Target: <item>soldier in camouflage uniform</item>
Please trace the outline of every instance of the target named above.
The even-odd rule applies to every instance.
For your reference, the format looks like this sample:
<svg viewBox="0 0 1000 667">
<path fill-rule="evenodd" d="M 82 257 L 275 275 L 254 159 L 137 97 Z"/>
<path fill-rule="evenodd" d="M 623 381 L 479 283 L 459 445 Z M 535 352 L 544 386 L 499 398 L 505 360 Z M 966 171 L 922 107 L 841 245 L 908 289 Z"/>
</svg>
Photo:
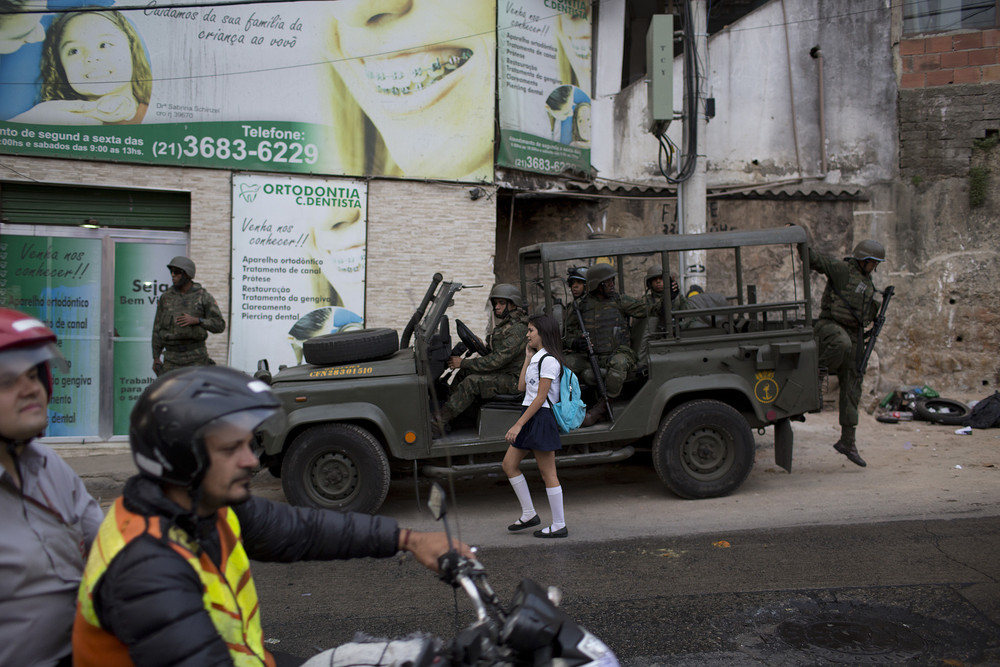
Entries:
<svg viewBox="0 0 1000 667">
<path fill-rule="evenodd" d="M 643 337 L 638 356 L 640 360 L 645 358 L 648 353 L 648 339 L 652 333 L 665 331 L 660 322 L 663 306 L 663 297 L 665 284 L 662 265 L 654 264 L 647 271 L 645 281 L 647 290 L 643 300 L 647 308 L 648 318 L 640 325 L 644 327 Z M 687 299 L 680 294 L 679 285 L 674 277 L 670 276 L 671 307 L 674 311 L 687 308 Z M 688 321 L 684 320 L 682 326 Z"/>
<path fill-rule="evenodd" d="M 636 368 L 637 358 L 630 345 L 631 341 L 629 317 L 645 319 L 650 312 L 645 302 L 631 297 L 620 295 L 616 292 L 614 283 L 616 272 L 613 266 L 606 264 L 598 264 L 587 269 L 587 294 L 575 302 L 579 307 L 597 357 L 599 367 L 606 372 L 605 385 L 609 397 L 614 398 L 620 394 L 628 373 Z M 568 318 L 563 340 L 564 347 L 571 351 L 566 356 L 566 364 L 586 384 L 593 386 L 597 384 L 579 321 L 574 311 L 573 316 Z M 583 424 L 589 426 L 606 416 L 607 406 L 605 400 L 600 400 L 595 407 L 589 408 Z"/>
<path fill-rule="evenodd" d="M 193 282 L 195 271 L 195 263 L 187 257 L 177 256 L 168 265 L 174 286 L 159 296 L 154 322 L 152 338 L 153 370 L 158 375 L 174 369 L 189 366 L 215 365 L 208 355 L 205 342 L 209 332 L 222 333 L 225 329 L 225 322 L 214 297 L 198 283 Z M 161 351 L 164 357 L 160 361 Z"/>
<path fill-rule="evenodd" d="M 586 294 L 586 285 L 587 267 L 572 267 L 567 270 L 568 275 L 567 283 L 574 302 L 581 298 Z M 576 315 L 571 303 L 569 306 L 564 309 L 563 318 L 562 331 L 565 332 L 570 325 L 570 321 L 576 321 Z"/>
<path fill-rule="evenodd" d="M 867 466 L 858 451 L 855 437 L 861 388 L 856 379 L 861 343 L 860 336 L 877 315 L 880 307 L 871 274 L 885 258 L 885 248 L 874 240 L 865 240 L 856 245 L 852 256 L 841 260 L 809 250 L 809 267 L 827 276 L 827 284 L 822 296 L 820 313 L 814 327 L 814 334 L 819 347 L 819 365 L 837 375 L 839 386 L 839 417 L 841 436 L 834 448 L 858 466 Z"/>
<path fill-rule="evenodd" d="M 441 409 L 441 420 L 435 424 L 437 431 L 443 431 L 444 426 L 472 405 L 477 398 L 489 399 L 499 394 L 519 394 L 518 383 L 526 345 L 527 321 L 523 300 L 519 290 L 511 284 L 497 284 L 491 291 L 489 297 L 496 323 L 492 333 L 486 341 L 490 348 L 489 354 L 477 358 L 449 357 L 448 368 L 460 369 L 446 402 Z"/>
</svg>

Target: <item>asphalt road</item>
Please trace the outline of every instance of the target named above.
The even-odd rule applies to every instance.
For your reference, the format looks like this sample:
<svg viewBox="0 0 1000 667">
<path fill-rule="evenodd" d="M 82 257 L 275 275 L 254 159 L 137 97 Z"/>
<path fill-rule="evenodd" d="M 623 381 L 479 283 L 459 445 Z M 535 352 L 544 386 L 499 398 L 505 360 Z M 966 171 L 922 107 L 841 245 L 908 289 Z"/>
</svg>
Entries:
<svg viewBox="0 0 1000 667">
<path fill-rule="evenodd" d="M 1000 517 L 978 519 L 918 521 L 731 532 L 693 536 L 583 542 L 567 540 L 535 545 L 530 537 L 513 539 L 519 546 L 485 548 L 480 556 L 500 597 L 507 601 L 522 576 L 563 589 L 563 609 L 607 643 L 627 665 L 793 665 L 844 664 L 981 665 L 1000 664 Z M 400 636 L 419 630 L 448 638 L 474 618 L 461 592 L 457 612 L 453 591 L 413 561 L 367 560 L 340 563 L 254 564 L 266 634 L 274 648 L 304 656 L 351 640 L 356 629 L 375 636 Z"/>
</svg>

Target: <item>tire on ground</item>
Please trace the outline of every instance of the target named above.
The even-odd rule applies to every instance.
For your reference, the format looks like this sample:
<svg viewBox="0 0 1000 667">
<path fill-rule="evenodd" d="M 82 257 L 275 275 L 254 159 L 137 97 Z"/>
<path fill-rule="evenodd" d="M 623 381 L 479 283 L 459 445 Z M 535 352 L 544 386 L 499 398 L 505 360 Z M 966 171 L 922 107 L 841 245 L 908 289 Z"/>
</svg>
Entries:
<svg viewBox="0 0 1000 667">
<path fill-rule="evenodd" d="M 323 424 L 312 427 L 298 435 L 289 446 L 284 458 L 281 472 L 282 487 L 288 501 L 294 505 L 368 513 L 374 513 L 385 500 L 390 485 L 390 469 L 387 457 L 379 441 L 366 429 L 350 424 Z"/>
<path fill-rule="evenodd" d="M 754 463 L 755 451 L 754 439 L 746 419 L 736 410 L 727 404 L 713 400 L 695 400 L 676 407 L 665 417 L 653 440 L 653 462 L 657 474 L 671 491 L 682 498 L 707 498 L 727 495 L 740 486 L 749 474 Z"/>
<path fill-rule="evenodd" d="M 303 342 L 303 354 L 306 362 L 315 365 L 329 365 L 376 360 L 390 356 L 398 350 L 399 344 L 397 331 L 389 328 L 368 329 L 327 334 L 309 339 Z"/>
<path fill-rule="evenodd" d="M 961 425 L 971 414 L 971 410 L 966 404 L 954 400 L 942 398 L 918 399 L 914 404 L 914 411 L 919 418 L 934 423 L 945 425 Z"/>
</svg>

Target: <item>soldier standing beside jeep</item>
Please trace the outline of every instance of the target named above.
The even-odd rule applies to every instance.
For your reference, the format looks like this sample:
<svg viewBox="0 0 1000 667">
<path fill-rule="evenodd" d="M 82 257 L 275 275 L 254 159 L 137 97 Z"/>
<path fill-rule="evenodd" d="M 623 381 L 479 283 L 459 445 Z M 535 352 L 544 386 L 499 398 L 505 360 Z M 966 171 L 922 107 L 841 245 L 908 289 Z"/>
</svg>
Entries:
<svg viewBox="0 0 1000 667">
<path fill-rule="evenodd" d="M 876 289 L 870 276 L 885 259 L 885 247 L 873 240 L 864 240 L 857 244 L 851 256 L 840 260 L 809 249 L 809 267 L 827 276 L 827 284 L 822 296 L 820 315 L 814 327 L 814 333 L 819 349 L 819 366 L 837 375 L 839 386 L 839 417 L 841 436 L 833 448 L 858 466 L 865 467 L 866 463 L 859 454 L 856 443 L 856 431 L 861 388 L 857 375 L 859 353 L 863 347 L 862 337 L 865 329 L 875 318 L 879 310 L 879 302 L 875 300 Z"/>
<path fill-rule="evenodd" d="M 198 283 L 194 282 L 195 263 L 187 257 L 177 256 L 168 263 L 173 285 L 170 289 L 160 295 L 154 319 L 152 339 L 153 369 L 158 376 L 173 369 L 190 366 L 214 365 L 214 361 L 208 356 L 205 341 L 209 333 L 222 333 L 225 329 L 225 322 L 214 297 Z M 159 360 L 162 352 L 163 360 Z"/>
<path fill-rule="evenodd" d="M 522 295 L 513 284 L 496 284 L 491 291 L 489 298 L 496 324 L 486 343 L 490 346 L 489 354 L 477 358 L 449 357 L 448 368 L 460 370 L 449 396 L 442 408 L 440 421 L 435 423 L 435 430 L 442 432 L 447 424 L 472 405 L 477 398 L 488 399 L 500 394 L 519 394 L 518 383 L 526 342 L 527 326 Z"/>
<path fill-rule="evenodd" d="M 589 334 L 600 368 L 606 372 L 605 380 L 608 397 L 615 398 L 620 394 L 628 373 L 636 367 L 637 356 L 630 346 L 631 337 L 628 317 L 646 318 L 649 313 L 645 302 L 616 293 L 614 283 L 616 271 L 612 265 L 602 263 L 589 268 L 587 275 L 587 294 L 576 301 L 586 329 Z M 564 347 L 572 351 L 566 358 L 566 365 L 573 370 L 583 382 L 592 386 L 598 384 L 586 351 L 586 344 L 580 324 L 575 316 L 568 320 L 563 340 Z M 607 402 L 601 399 L 596 405 L 588 410 L 583 425 L 589 426 L 603 419 L 607 412 Z"/>
</svg>

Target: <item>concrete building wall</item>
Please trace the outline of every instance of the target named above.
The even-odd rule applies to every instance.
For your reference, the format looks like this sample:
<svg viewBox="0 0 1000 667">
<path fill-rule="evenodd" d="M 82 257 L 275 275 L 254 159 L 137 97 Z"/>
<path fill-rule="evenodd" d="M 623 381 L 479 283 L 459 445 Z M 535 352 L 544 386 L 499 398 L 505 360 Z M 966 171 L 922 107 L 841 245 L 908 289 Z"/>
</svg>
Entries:
<svg viewBox="0 0 1000 667">
<path fill-rule="evenodd" d="M 870 3 L 863 12 L 853 0 L 789 0 L 770 2 L 710 38 L 703 82 L 707 96 L 716 99 L 716 116 L 709 121 L 704 143 L 709 187 L 760 183 L 797 177 L 824 178 L 829 182 L 870 183 L 891 179 L 895 172 L 895 135 L 896 87 L 890 45 L 890 2 Z M 600 176 L 644 183 L 666 184 L 657 167 L 658 143 L 645 129 L 643 120 L 647 101 L 646 84 L 640 80 L 621 92 L 615 101 L 614 126 L 623 136 L 616 149 L 615 170 Z M 823 55 L 824 109 L 827 173 L 821 174 L 819 87 L 818 61 L 809 54 L 816 45 Z M 674 108 L 679 111 L 683 102 L 683 64 L 679 57 L 674 66 Z M 681 145 L 681 122 L 672 123 L 667 135 Z"/>
</svg>

